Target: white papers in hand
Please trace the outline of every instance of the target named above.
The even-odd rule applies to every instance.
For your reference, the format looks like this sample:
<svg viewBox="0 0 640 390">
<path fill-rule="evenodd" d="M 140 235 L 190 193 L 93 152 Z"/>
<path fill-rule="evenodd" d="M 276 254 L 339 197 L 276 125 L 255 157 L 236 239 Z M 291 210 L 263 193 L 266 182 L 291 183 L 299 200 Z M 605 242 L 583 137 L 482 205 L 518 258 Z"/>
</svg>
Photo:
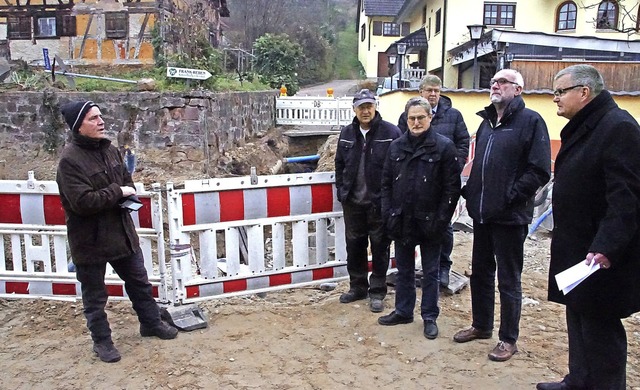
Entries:
<svg viewBox="0 0 640 390">
<path fill-rule="evenodd" d="M 555 275 L 555 277 L 558 287 L 565 295 L 569 292 L 594 272 L 600 269 L 600 265 L 594 261 L 588 266 L 583 259 L 577 264 Z"/>
</svg>

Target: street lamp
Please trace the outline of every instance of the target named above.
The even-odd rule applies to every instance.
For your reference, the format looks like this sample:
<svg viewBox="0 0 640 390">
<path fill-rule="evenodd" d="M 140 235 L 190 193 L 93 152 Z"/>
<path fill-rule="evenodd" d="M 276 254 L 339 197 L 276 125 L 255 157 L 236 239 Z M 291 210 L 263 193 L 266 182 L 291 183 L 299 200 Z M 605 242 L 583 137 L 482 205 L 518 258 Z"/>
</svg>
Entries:
<svg viewBox="0 0 640 390">
<path fill-rule="evenodd" d="M 393 69 L 395 66 L 396 61 L 397 57 L 395 54 L 388 54 L 388 59 L 389 67 L 391 68 L 390 77 L 391 75 L 390 82 L 390 90 L 393 90 Z"/>
<path fill-rule="evenodd" d="M 471 39 L 474 43 L 474 52 L 473 75 L 473 88 L 478 89 L 479 76 L 478 74 L 477 57 L 478 43 L 483 34 L 484 30 L 486 26 L 482 25 L 475 24 L 477 25 L 468 25 L 467 27 L 469 31 Z"/>
<path fill-rule="evenodd" d="M 400 88 L 402 81 L 403 62 L 403 58 L 406 53 L 407 48 L 407 44 L 405 43 L 397 43 L 397 52 L 400 57 L 400 60 L 399 69 L 400 67 L 398 84 L 399 88 Z"/>
</svg>

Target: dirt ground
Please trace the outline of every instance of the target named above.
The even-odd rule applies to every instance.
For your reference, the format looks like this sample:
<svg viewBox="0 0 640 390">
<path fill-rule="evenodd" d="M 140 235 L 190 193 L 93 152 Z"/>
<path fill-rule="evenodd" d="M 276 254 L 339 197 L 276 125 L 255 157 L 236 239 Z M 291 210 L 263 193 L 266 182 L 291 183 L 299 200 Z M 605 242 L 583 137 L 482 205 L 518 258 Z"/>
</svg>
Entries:
<svg viewBox="0 0 640 390">
<path fill-rule="evenodd" d="M 456 295 L 442 295 L 440 299 L 439 336 L 435 341 L 423 338 L 421 321 L 393 327 L 379 326 L 376 321 L 379 315 L 369 312 L 366 300 L 351 304 L 339 304 L 339 295 L 348 289 L 348 282 L 340 282 L 335 290 L 327 292 L 313 287 L 269 293 L 265 298 L 252 296 L 221 299 L 199 304 L 209 318 L 209 328 L 181 333 L 176 340 L 165 341 L 140 337 L 136 318 L 129 302 L 109 302 L 108 309 L 114 340 L 124 358 L 116 364 L 101 363 L 91 350 L 91 341 L 85 327 L 81 303 L 37 300 L 0 300 L 0 389 L 344 389 L 348 388 L 437 389 L 533 389 L 537 381 L 558 380 L 566 373 L 567 349 L 563 307 L 545 301 L 549 239 L 548 233 L 542 232 L 533 239 L 527 239 L 523 288 L 525 298 L 522 315 L 518 354 L 508 362 L 498 363 L 488 360 L 487 354 L 498 341 L 496 331 L 492 339 L 457 345 L 452 339 L 454 332 L 471 324 L 470 289 L 466 288 Z M 629 343 L 628 367 L 628 385 L 630 389 L 640 389 L 640 315 L 625 320 Z M 454 270 L 469 273 L 472 233 L 455 232 Z M 385 313 L 393 309 L 394 294 L 392 289 L 385 301 Z"/>
</svg>

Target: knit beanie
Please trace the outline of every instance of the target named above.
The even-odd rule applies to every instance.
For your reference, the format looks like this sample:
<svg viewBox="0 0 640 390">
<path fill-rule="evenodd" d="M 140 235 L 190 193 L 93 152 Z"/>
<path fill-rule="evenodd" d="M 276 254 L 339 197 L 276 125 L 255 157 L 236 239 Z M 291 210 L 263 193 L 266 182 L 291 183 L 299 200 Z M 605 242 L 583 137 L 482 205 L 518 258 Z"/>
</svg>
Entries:
<svg viewBox="0 0 640 390">
<path fill-rule="evenodd" d="M 88 111 L 93 107 L 98 107 L 94 102 L 90 101 L 76 101 L 74 102 L 70 102 L 66 104 L 61 107 L 61 112 L 63 115 L 67 124 L 68 124 L 73 133 L 77 133 Z"/>
</svg>

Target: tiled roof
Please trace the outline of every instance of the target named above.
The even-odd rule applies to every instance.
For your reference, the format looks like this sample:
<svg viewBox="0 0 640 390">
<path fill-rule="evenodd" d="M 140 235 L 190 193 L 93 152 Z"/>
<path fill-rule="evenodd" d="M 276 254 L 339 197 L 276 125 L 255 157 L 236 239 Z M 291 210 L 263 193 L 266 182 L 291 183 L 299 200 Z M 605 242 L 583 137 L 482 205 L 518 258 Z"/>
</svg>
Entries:
<svg viewBox="0 0 640 390">
<path fill-rule="evenodd" d="M 404 0 L 364 0 L 364 10 L 366 16 L 391 16 L 396 17 L 399 11 L 402 7 Z"/>
</svg>

